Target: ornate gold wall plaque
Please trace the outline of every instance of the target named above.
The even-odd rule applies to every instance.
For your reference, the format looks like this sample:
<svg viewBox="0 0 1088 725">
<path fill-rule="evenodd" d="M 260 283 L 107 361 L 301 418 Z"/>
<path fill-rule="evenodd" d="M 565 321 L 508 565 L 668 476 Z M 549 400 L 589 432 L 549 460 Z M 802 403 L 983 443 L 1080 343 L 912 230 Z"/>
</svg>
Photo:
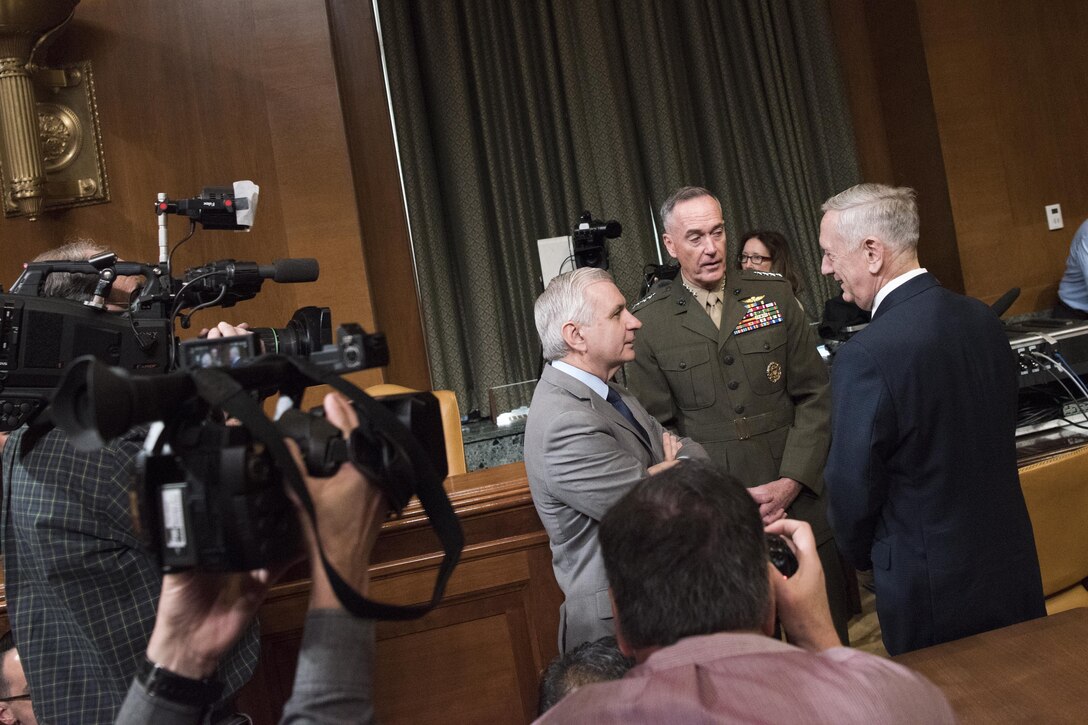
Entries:
<svg viewBox="0 0 1088 725">
<path fill-rule="evenodd" d="M 8 160 L 0 145 L 0 182 L 2 186 L 4 214 L 8 217 L 26 215 L 31 219 L 44 212 L 109 201 L 108 179 L 104 162 L 92 67 L 89 61 L 53 68 L 38 68 L 32 75 L 36 104 L 39 146 L 45 178 L 40 210 L 28 211 L 15 197 L 13 185 L 4 171 Z"/>
<path fill-rule="evenodd" d="M 91 65 L 87 61 L 55 69 L 42 66 L 40 57 L 71 19 L 80 0 L 0 0 L 0 202 L 7 217 L 23 215 L 32 221 L 44 211 L 108 201 L 108 190 L 102 155 Z"/>
</svg>

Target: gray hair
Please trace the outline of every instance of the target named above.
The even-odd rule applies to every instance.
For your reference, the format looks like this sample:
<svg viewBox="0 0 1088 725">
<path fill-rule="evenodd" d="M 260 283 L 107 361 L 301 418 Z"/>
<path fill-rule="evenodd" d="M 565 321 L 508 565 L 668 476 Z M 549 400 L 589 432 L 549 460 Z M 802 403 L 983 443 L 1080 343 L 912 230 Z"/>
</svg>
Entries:
<svg viewBox="0 0 1088 725">
<path fill-rule="evenodd" d="M 720 202 L 715 195 L 708 190 L 702 187 L 692 186 L 686 186 L 678 189 L 671 194 L 663 203 L 660 209 L 660 217 L 663 229 L 667 231 L 673 210 L 679 203 L 697 198 L 706 197 L 710 197 L 720 204 Z"/>
<path fill-rule="evenodd" d="M 58 273 L 49 274 L 42 285 L 42 295 L 48 297 L 57 297 L 79 301 L 86 301 L 91 299 L 99 279 L 98 274 L 72 273 Z M 96 255 L 107 251 L 106 247 L 88 238 L 78 238 L 57 248 L 45 252 L 34 258 L 33 262 L 56 261 L 85 261 Z"/>
<path fill-rule="evenodd" d="M 893 187 L 872 182 L 854 186 L 828 199 L 821 207 L 822 212 L 840 211 L 837 227 L 839 233 L 846 242 L 848 251 L 855 250 L 868 236 L 875 236 L 892 248 L 898 251 L 916 249 L 919 237 L 919 216 L 914 190 L 907 187 Z"/>
<path fill-rule="evenodd" d="M 550 362 L 563 358 L 570 352 L 562 335 L 562 326 L 569 321 L 580 325 L 589 324 L 591 312 L 584 291 L 592 284 L 603 281 L 613 281 L 609 273 L 599 268 L 585 267 L 559 275 L 552 279 L 543 293 L 537 298 L 534 308 L 535 321 L 544 359 Z"/>
</svg>

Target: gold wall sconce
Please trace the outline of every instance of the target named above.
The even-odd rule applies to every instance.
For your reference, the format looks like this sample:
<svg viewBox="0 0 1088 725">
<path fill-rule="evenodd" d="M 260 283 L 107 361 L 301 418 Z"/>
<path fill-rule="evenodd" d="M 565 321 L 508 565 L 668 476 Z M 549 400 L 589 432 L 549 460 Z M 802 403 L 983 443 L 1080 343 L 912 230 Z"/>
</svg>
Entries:
<svg viewBox="0 0 1088 725">
<path fill-rule="evenodd" d="M 91 64 L 87 61 L 51 68 L 39 65 L 35 60 L 72 17 L 79 0 L 0 0 L 0 192 L 5 216 L 25 216 L 32 221 L 46 211 L 109 201 Z"/>
</svg>

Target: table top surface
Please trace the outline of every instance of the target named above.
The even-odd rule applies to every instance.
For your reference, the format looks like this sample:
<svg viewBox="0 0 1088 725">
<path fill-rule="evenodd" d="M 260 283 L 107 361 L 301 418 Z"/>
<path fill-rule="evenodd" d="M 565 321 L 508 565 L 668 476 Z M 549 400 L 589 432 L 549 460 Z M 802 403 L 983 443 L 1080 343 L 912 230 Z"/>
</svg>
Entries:
<svg viewBox="0 0 1088 725">
<path fill-rule="evenodd" d="M 962 722 L 1033 722 L 1037 723 L 1088 722 L 1088 608 L 1077 608 L 1064 612 L 897 656 L 893 660 L 923 674 L 943 690 Z"/>
</svg>

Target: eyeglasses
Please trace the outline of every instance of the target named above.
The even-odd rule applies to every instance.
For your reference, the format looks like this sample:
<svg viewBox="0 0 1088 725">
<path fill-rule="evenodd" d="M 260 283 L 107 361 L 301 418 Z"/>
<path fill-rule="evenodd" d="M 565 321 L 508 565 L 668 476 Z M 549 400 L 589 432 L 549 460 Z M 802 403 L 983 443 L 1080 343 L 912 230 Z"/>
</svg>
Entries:
<svg viewBox="0 0 1088 725">
<path fill-rule="evenodd" d="M 738 255 L 738 261 L 742 264 L 748 262 L 757 265 L 759 265 L 766 261 L 771 261 L 773 257 L 769 257 L 755 254 L 750 255 L 741 253 L 743 254 Z"/>
<path fill-rule="evenodd" d="M 31 700 L 31 696 L 29 692 L 24 694 L 6 697 L 0 697 L 0 702 L 8 702 L 26 700 Z"/>
</svg>

